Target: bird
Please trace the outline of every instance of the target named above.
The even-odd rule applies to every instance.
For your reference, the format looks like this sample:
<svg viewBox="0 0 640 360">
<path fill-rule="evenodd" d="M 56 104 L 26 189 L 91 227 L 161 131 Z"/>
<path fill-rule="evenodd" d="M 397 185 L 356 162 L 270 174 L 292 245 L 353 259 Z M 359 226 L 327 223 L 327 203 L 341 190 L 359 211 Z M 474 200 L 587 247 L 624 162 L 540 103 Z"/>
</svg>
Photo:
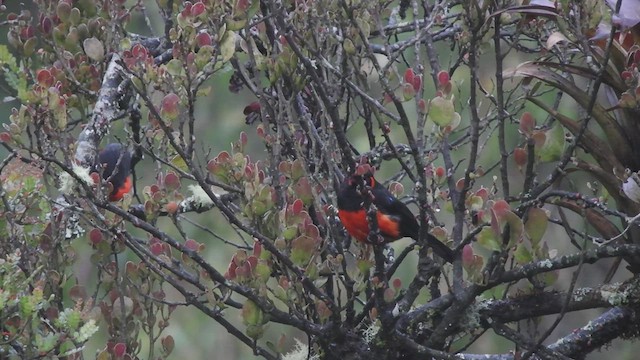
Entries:
<svg viewBox="0 0 640 360">
<path fill-rule="evenodd" d="M 132 188 L 132 180 L 130 176 L 131 168 L 131 155 L 120 143 L 110 143 L 98 154 L 98 164 L 102 166 L 102 178 L 106 181 L 110 182 L 113 186 L 113 191 L 109 194 L 108 199 L 113 202 L 121 200 Z"/>
<path fill-rule="evenodd" d="M 378 228 L 386 243 L 405 237 L 410 237 L 418 242 L 420 226 L 410 209 L 401 201 L 392 195 L 390 191 L 376 180 L 371 173 L 367 172 L 363 175 L 352 175 L 346 178 L 341 185 L 337 194 L 338 212 L 338 217 L 349 234 L 361 243 L 366 243 L 370 231 L 367 219 L 367 210 L 365 206 L 364 196 L 358 188 L 362 184 L 367 184 L 371 189 L 371 201 L 375 206 L 377 210 L 376 216 Z M 438 256 L 450 263 L 454 261 L 454 251 L 430 234 L 426 234 L 426 242 Z"/>
</svg>

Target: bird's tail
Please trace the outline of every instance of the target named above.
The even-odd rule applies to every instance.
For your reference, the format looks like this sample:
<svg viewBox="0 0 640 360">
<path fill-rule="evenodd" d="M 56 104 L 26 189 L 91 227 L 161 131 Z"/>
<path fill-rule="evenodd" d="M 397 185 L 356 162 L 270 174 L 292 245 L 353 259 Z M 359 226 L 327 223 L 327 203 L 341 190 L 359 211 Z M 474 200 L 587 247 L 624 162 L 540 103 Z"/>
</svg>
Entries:
<svg viewBox="0 0 640 360">
<path fill-rule="evenodd" d="M 431 247 L 436 255 L 442 258 L 447 262 L 452 263 L 455 255 L 454 251 L 431 234 L 427 233 L 427 245 Z"/>
</svg>

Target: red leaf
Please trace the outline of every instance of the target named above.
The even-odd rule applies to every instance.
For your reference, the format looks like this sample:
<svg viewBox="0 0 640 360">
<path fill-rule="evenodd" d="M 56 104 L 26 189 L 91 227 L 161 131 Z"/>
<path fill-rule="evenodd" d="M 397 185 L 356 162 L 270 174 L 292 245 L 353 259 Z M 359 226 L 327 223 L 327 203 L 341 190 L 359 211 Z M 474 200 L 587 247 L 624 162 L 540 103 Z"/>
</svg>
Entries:
<svg viewBox="0 0 640 360">
<path fill-rule="evenodd" d="M 150 249 L 151 253 L 155 256 L 161 255 L 163 250 L 162 248 L 162 244 L 160 243 L 155 243 L 150 245 Z"/>
<path fill-rule="evenodd" d="M 37 79 L 38 84 L 44 87 L 48 88 L 52 86 L 54 81 L 54 79 L 49 70 L 46 69 L 42 69 L 37 72 L 36 80 Z"/>
<path fill-rule="evenodd" d="M 399 279 L 397 278 L 393 280 L 392 283 L 393 288 L 397 289 L 401 288 L 402 284 L 402 281 Z"/>
<path fill-rule="evenodd" d="M 198 251 L 199 245 L 199 243 L 192 239 L 188 239 L 185 243 L 185 247 L 190 250 L 194 251 Z"/>
<path fill-rule="evenodd" d="M 126 345 L 123 343 L 116 343 L 113 349 L 114 353 L 115 356 L 120 357 L 124 356 L 126 352 Z"/>
<path fill-rule="evenodd" d="M 259 113 L 261 108 L 260 102 L 256 101 L 254 101 L 248 105 L 243 109 L 243 113 L 244 115 L 248 115 L 252 113 Z"/>
<path fill-rule="evenodd" d="M 201 2 L 197 2 L 199 3 L 195 3 L 191 8 L 191 12 L 190 10 L 191 16 L 196 17 L 200 15 L 205 12 L 206 9 L 204 4 Z"/>
<path fill-rule="evenodd" d="M 228 266 L 228 268 L 225 274 L 224 275 L 225 278 L 229 280 L 234 280 L 236 277 L 236 272 L 237 266 L 235 262 L 233 261 L 231 261 Z"/>
<path fill-rule="evenodd" d="M 412 84 L 414 80 L 415 74 L 412 68 L 407 68 L 404 74 L 404 82 Z"/>
<path fill-rule="evenodd" d="M 207 46 L 211 46 L 212 45 L 212 41 L 211 37 L 208 33 L 204 32 L 200 32 L 196 37 L 196 42 L 199 47 Z"/>
<path fill-rule="evenodd" d="M 169 191 L 177 190 L 180 186 L 180 179 L 175 173 L 171 172 L 169 172 L 165 177 L 164 181 L 166 189 Z"/>
<path fill-rule="evenodd" d="M 531 134 L 535 127 L 535 123 L 536 123 L 535 119 L 530 112 L 525 112 L 521 117 L 520 121 L 519 130 L 522 134 L 529 136 Z"/>
<path fill-rule="evenodd" d="M 298 215 L 303 209 L 304 204 L 302 200 L 298 199 L 296 199 L 293 204 L 292 209 L 293 216 L 294 215 Z"/>
<path fill-rule="evenodd" d="M 467 267 L 472 264 L 473 264 L 474 258 L 474 254 L 473 249 L 471 245 L 465 245 L 462 252 L 462 262 L 465 267 Z"/>
<path fill-rule="evenodd" d="M 514 151 L 514 157 L 515 163 L 520 167 L 524 167 L 527 163 L 527 153 L 526 149 L 522 148 L 516 148 Z"/>
<path fill-rule="evenodd" d="M 415 91 L 415 92 L 419 92 L 421 90 L 422 82 L 422 77 L 421 75 L 419 76 L 415 76 L 412 82 L 411 83 Z"/>
<path fill-rule="evenodd" d="M 448 72 L 446 71 L 440 71 L 437 76 L 439 85 L 440 87 L 447 85 L 450 81 L 450 77 Z"/>
<path fill-rule="evenodd" d="M 95 228 L 89 232 L 89 238 L 91 242 L 94 246 L 100 243 L 103 239 L 103 235 L 101 231 L 99 229 Z"/>
<path fill-rule="evenodd" d="M 499 200 L 494 203 L 494 204 L 492 208 L 494 211 L 497 217 L 500 218 L 508 211 L 510 211 L 510 205 L 504 200 Z"/>
<path fill-rule="evenodd" d="M 260 256 L 262 252 L 262 245 L 258 240 L 254 240 L 253 251 L 253 255 L 257 256 L 255 257 L 260 257 Z"/>
</svg>

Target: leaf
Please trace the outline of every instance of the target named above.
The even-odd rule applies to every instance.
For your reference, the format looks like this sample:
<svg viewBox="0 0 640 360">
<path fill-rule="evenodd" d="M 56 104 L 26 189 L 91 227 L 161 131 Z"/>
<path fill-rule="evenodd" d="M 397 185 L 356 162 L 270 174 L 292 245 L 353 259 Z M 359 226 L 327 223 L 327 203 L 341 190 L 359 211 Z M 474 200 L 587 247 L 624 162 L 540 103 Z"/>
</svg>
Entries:
<svg viewBox="0 0 640 360">
<path fill-rule="evenodd" d="M 610 221 L 595 209 L 584 209 L 584 207 L 572 201 L 558 200 L 554 202 L 554 204 L 570 210 L 579 215 L 585 216 L 590 225 L 592 225 L 597 232 L 601 234 L 605 238 L 611 238 L 620 234 L 619 229 Z"/>
<path fill-rule="evenodd" d="M 528 138 L 533 131 L 536 125 L 536 121 L 532 114 L 530 112 L 527 112 L 523 113 L 520 119 L 519 128 L 519 132 L 527 136 Z"/>
<path fill-rule="evenodd" d="M 224 35 L 220 44 L 220 53 L 222 57 L 222 62 L 227 62 L 234 56 L 235 52 L 236 34 L 232 31 L 227 31 Z"/>
<path fill-rule="evenodd" d="M 516 262 L 522 265 L 532 262 L 533 258 L 532 254 L 531 253 L 524 242 L 519 242 L 513 255 Z"/>
<path fill-rule="evenodd" d="M 546 47 L 548 50 L 552 48 L 557 44 L 561 42 L 565 42 L 566 43 L 571 42 L 563 34 L 557 31 L 556 31 L 549 36 L 546 42 Z"/>
<path fill-rule="evenodd" d="M 305 267 L 309 260 L 310 260 L 316 249 L 316 239 L 305 235 L 301 235 L 292 241 L 291 259 L 293 263 L 301 267 Z"/>
<path fill-rule="evenodd" d="M 502 251 L 501 243 L 496 234 L 491 227 L 484 227 L 477 236 L 477 243 L 487 249 L 494 251 Z"/>
<path fill-rule="evenodd" d="M 8 66 L 11 71 L 16 73 L 20 71 L 18 67 L 16 58 L 11 53 L 6 45 L 2 44 L 1 46 L 0 44 L 0 66 Z"/>
<path fill-rule="evenodd" d="M 24 72 L 5 72 L 5 79 L 8 85 L 15 90 L 16 90 L 18 98 L 26 103 L 28 100 L 28 86 L 26 78 Z"/>
<path fill-rule="evenodd" d="M 524 226 L 526 234 L 531 242 L 533 247 L 536 247 L 546 231 L 548 224 L 548 218 L 546 213 L 547 212 L 540 208 L 532 208 L 528 211 L 527 220 Z"/>
<path fill-rule="evenodd" d="M 521 218 L 511 211 L 507 211 L 503 216 L 503 220 L 504 224 L 509 226 L 509 241 L 508 248 L 512 247 L 516 242 L 520 241 L 524 232 L 524 226 Z"/>
<path fill-rule="evenodd" d="M 616 237 L 620 234 L 620 230 L 609 220 L 599 212 L 594 209 L 586 209 L 586 217 L 589 224 L 593 226 L 596 231 L 601 234 L 604 238 L 609 239 Z"/>
<path fill-rule="evenodd" d="M 244 304 L 241 312 L 243 323 L 246 325 L 260 325 L 264 324 L 264 315 L 261 309 L 257 305 L 256 303 L 250 300 L 246 300 Z"/>
<path fill-rule="evenodd" d="M 183 62 L 178 59 L 172 59 L 167 63 L 166 68 L 168 73 L 173 76 L 179 76 L 184 74 L 184 68 L 182 63 Z"/>
<path fill-rule="evenodd" d="M 599 75 L 590 68 L 573 64 L 565 63 L 562 64 L 549 61 L 536 61 L 535 64 L 569 73 L 590 79 L 596 79 Z M 604 83 L 611 86 L 619 92 L 625 91 L 628 87 L 614 69 L 608 68 L 608 70 L 614 70 L 612 71 L 606 71 L 603 75 L 602 79 Z"/>
<path fill-rule="evenodd" d="M 188 167 L 185 161 L 180 155 L 175 155 L 171 161 L 171 165 L 172 165 L 178 169 L 184 171 L 188 171 Z"/>
<path fill-rule="evenodd" d="M 437 125 L 441 127 L 444 127 L 452 123 L 456 114 L 459 116 L 455 111 L 453 100 L 444 98 L 440 96 L 437 96 L 430 101 L 428 119 L 432 121 Z"/>
<path fill-rule="evenodd" d="M 520 169 L 526 165 L 528 160 L 528 156 L 527 151 L 525 148 L 518 148 L 514 149 L 514 160 L 516 164 Z"/>
<path fill-rule="evenodd" d="M 542 146 L 537 152 L 537 156 L 541 162 L 550 162 L 559 160 L 564 152 L 565 142 L 563 127 L 558 122 L 551 129 L 546 132 L 546 138 L 545 142 Z"/>
<path fill-rule="evenodd" d="M 553 71 L 548 66 L 543 66 L 538 63 L 526 62 L 516 68 L 505 71 L 505 78 L 522 77 L 532 77 L 538 79 L 555 88 L 569 95 L 581 106 L 586 109 L 589 105 L 591 96 L 588 92 L 560 74 Z M 633 155 L 620 125 L 601 105 L 597 104 L 593 106 L 591 114 L 602 129 L 605 134 L 608 143 L 613 145 L 612 148 L 617 157 L 624 162 L 633 162 Z"/>
<path fill-rule="evenodd" d="M 603 141 L 587 128 L 583 133 L 582 137 L 581 146 L 585 148 L 596 160 L 607 172 L 611 172 L 613 168 L 617 168 L 622 169 L 623 167 L 611 151 L 611 147 Z M 568 130 L 574 135 L 577 135 L 581 129 L 581 125 L 572 119 L 562 114 L 545 104 L 537 98 L 530 98 L 529 100 L 540 107 L 557 120 Z"/>
<path fill-rule="evenodd" d="M 104 47 L 101 41 L 94 37 L 84 39 L 83 43 L 83 47 L 85 52 L 90 59 L 96 61 L 103 61 L 105 54 Z"/>
<path fill-rule="evenodd" d="M 170 355 L 173 350 L 175 346 L 175 342 L 172 336 L 170 335 L 169 335 L 161 339 L 161 342 L 165 355 Z"/>
</svg>

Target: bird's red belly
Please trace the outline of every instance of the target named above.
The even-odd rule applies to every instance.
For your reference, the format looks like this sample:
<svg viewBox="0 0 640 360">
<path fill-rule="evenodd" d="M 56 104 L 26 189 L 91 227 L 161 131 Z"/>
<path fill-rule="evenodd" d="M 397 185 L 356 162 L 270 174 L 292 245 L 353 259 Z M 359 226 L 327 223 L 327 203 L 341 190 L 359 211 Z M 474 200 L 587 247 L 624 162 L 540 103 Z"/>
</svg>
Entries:
<svg viewBox="0 0 640 360">
<path fill-rule="evenodd" d="M 349 234 L 361 242 L 366 242 L 369 232 L 369 227 L 365 209 L 353 212 L 340 210 L 339 212 L 339 218 Z M 377 212 L 377 221 L 380 232 L 385 238 L 394 240 L 401 237 L 397 221 L 395 221 L 387 215 Z"/>
<path fill-rule="evenodd" d="M 127 177 L 121 187 L 117 189 L 114 189 L 114 192 L 109 196 L 109 200 L 112 201 L 117 201 L 123 198 L 125 194 L 126 194 L 131 190 L 132 186 L 132 181 L 130 177 Z"/>
</svg>

